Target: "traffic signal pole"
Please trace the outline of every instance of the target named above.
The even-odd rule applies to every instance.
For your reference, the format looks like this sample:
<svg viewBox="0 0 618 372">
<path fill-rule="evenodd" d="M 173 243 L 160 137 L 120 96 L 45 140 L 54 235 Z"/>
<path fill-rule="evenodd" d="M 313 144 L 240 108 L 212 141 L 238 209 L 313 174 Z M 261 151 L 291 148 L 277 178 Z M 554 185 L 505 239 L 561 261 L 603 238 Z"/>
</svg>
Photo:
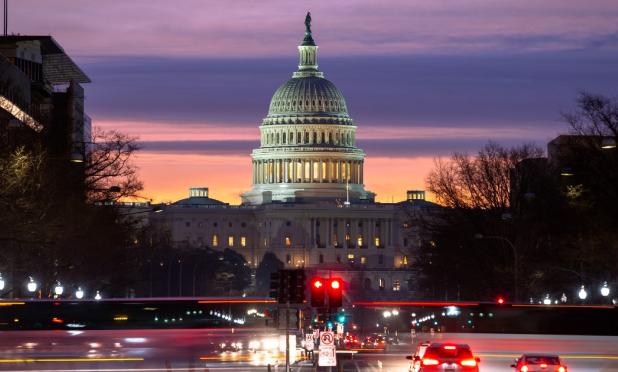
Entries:
<svg viewBox="0 0 618 372">
<path fill-rule="evenodd" d="M 286 346 L 285 357 L 285 368 L 286 372 L 290 372 L 290 360 L 289 356 L 290 352 L 289 337 L 289 302 L 286 303 L 286 309 L 285 307 L 286 312 L 285 319 L 286 319 L 285 324 L 286 322 L 285 328 L 286 326 L 285 333 L 285 342 Z"/>
</svg>

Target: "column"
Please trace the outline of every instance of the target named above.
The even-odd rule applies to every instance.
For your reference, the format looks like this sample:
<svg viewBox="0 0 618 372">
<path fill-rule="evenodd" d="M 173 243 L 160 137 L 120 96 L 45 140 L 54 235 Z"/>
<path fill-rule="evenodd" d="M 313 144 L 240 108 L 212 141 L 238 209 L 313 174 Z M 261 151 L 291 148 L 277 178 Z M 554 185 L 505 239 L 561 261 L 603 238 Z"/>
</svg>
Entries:
<svg viewBox="0 0 618 372">
<path fill-rule="evenodd" d="M 327 221 L 327 227 L 326 231 L 327 235 L 325 238 L 326 238 L 325 245 L 326 248 L 331 248 L 332 246 L 332 220 L 333 219 L 329 218 L 325 221 Z"/>
<path fill-rule="evenodd" d="M 364 165 L 364 161 L 360 161 L 360 176 L 359 183 L 362 184 L 364 183 Z"/>
</svg>

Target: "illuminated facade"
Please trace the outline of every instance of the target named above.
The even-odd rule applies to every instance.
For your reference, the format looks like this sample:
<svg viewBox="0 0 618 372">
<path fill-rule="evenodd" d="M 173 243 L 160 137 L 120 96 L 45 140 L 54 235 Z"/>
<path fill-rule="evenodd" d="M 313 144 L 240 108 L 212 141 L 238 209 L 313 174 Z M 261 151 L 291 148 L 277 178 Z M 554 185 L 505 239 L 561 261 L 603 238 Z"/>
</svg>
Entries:
<svg viewBox="0 0 618 372">
<path fill-rule="evenodd" d="M 261 204 L 275 201 L 288 202 L 314 200 L 350 199 L 356 201 L 373 201 L 374 194 L 364 190 L 363 180 L 364 152 L 356 146 L 356 126 L 348 114 L 347 106 L 343 95 L 333 83 L 324 78 L 324 73 L 318 70 L 317 54 L 318 50 L 308 25 L 303 42 L 298 46 L 299 60 L 298 70 L 292 74 L 292 78 L 281 85 L 271 99 L 268 114 L 263 120 L 260 128 L 261 138 L 260 147 L 252 152 L 252 189 L 242 195 L 243 204 Z"/>
</svg>

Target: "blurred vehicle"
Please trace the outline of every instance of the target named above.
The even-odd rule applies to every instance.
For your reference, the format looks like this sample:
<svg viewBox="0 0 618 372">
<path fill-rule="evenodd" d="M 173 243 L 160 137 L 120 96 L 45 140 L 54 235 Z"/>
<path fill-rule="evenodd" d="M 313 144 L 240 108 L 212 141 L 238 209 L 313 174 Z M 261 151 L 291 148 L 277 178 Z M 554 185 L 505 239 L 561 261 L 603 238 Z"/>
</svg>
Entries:
<svg viewBox="0 0 618 372">
<path fill-rule="evenodd" d="M 469 346 L 465 344 L 431 343 L 426 347 L 423 357 L 417 356 L 407 356 L 406 358 L 419 362 L 418 372 L 433 371 L 450 371 L 448 372 L 462 371 L 479 372 L 479 367 L 480 359 L 474 357 Z"/>
<path fill-rule="evenodd" d="M 216 350 L 216 352 L 223 353 L 229 353 L 241 351 L 243 347 L 242 348 L 242 343 L 238 342 L 224 342 L 219 344 Z"/>
<path fill-rule="evenodd" d="M 346 336 L 343 338 L 344 348 L 348 349 L 357 348 L 361 347 L 361 342 L 358 337 L 358 336 L 350 334 Z"/>
<path fill-rule="evenodd" d="M 385 338 L 386 343 L 390 345 L 398 345 L 399 343 L 399 338 L 395 336 L 389 335 Z"/>
<path fill-rule="evenodd" d="M 415 352 L 412 356 L 406 357 L 411 360 L 409 367 L 409 371 L 412 372 L 417 372 L 420 370 L 421 362 L 420 362 L 424 355 L 427 348 L 430 344 L 429 340 L 418 344 Z"/>
<path fill-rule="evenodd" d="M 511 365 L 512 368 L 515 368 L 516 372 L 538 372 L 536 371 L 548 372 L 552 371 L 557 372 L 566 372 L 567 368 L 557 355 L 528 354 L 524 354 L 516 359 L 514 364 Z"/>
<path fill-rule="evenodd" d="M 361 343 L 361 348 L 370 349 L 384 349 L 385 347 L 385 340 L 383 336 L 379 335 L 374 335 L 370 336 L 366 336 Z"/>
</svg>

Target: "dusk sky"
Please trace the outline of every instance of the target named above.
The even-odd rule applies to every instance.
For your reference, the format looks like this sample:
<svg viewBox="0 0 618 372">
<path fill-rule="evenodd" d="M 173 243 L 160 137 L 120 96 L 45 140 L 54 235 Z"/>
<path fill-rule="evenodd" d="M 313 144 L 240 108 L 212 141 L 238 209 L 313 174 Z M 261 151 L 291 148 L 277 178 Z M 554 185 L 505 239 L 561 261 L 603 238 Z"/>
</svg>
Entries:
<svg viewBox="0 0 618 372">
<path fill-rule="evenodd" d="M 507 145 L 531 142 L 544 146 L 552 137 L 569 130 L 561 120 L 561 112 L 572 111 L 578 91 L 618 96 L 618 0 L 461 0 L 328 1 L 88 0 L 10 0 L 9 33 L 52 35 L 94 81 L 86 87 L 86 109 L 96 127 L 119 130 L 138 136 L 143 146 L 136 161 L 145 185 L 144 195 L 159 201 L 172 201 L 186 196 L 189 186 L 208 186 L 212 197 L 232 203 L 240 202 L 239 194 L 251 188 L 250 150 L 258 146 L 258 127 L 276 88 L 290 77 L 297 65 L 297 46 L 303 37 L 305 12 L 312 11 L 314 39 L 319 46 L 319 64 L 326 77 L 341 88 L 358 129 L 358 146 L 366 151 L 365 187 L 378 194 L 377 201 L 403 200 L 406 189 L 425 188 L 425 179 L 436 158 L 457 151 L 473 152 L 490 139 Z"/>
</svg>

